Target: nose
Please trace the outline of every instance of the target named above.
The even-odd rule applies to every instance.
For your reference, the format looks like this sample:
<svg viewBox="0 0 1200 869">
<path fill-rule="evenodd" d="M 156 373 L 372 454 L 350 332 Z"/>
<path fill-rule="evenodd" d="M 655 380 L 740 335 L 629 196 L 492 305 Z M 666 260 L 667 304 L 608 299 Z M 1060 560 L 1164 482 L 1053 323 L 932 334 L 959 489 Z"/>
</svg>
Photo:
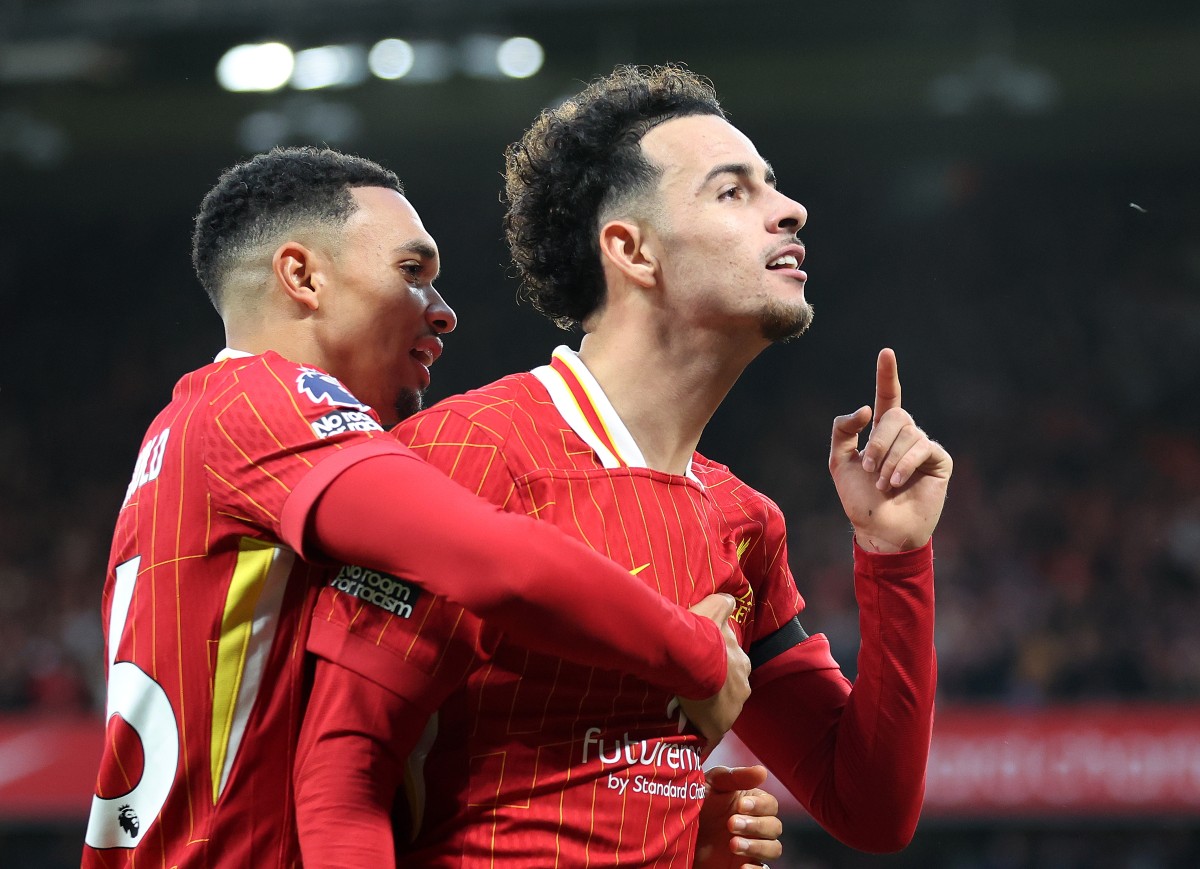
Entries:
<svg viewBox="0 0 1200 869">
<path fill-rule="evenodd" d="M 455 312 L 445 301 L 437 290 L 429 286 L 429 302 L 424 313 L 426 321 L 436 334 L 443 334 L 453 331 L 457 324 L 457 318 Z"/>
<path fill-rule="evenodd" d="M 781 230 L 793 234 L 803 227 L 807 220 L 807 211 L 804 206 L 781 193 L 777 192 L 778 200 L 772 212 L 770 222 L 772 231 Z"/>
</svg>

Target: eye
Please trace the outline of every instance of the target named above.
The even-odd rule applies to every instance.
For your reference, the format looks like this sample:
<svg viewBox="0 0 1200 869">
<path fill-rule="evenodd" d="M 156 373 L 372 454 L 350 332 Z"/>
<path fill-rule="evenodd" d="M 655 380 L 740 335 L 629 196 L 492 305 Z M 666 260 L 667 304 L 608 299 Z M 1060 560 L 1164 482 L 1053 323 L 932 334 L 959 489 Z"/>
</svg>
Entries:
<svg viewBox="0 0 1200 869">
<path fill-rule="evenodd" d="M 408 276 L 409 280 L 416 282 L 420 280 L 424 270 L 423 264 L 415 261 L 407 261 L 400 264 L 400 269 Z"/>
<path fill-rule="evenodd" d="M 733 185 L 721 190 L 718 196 L 718 200 L 733 200 L 741 198 L 744 194 L 744 189 L 738 185 Z"/>
</svg>

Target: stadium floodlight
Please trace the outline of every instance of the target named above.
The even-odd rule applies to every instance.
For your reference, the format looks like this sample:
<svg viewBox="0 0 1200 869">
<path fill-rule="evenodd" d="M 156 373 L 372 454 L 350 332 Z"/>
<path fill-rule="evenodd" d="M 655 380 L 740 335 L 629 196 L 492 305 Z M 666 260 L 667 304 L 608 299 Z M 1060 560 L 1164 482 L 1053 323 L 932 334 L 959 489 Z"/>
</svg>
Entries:
<svg viewBox="0 0 1200 869">
<path fill-rule="evenodd" d="M 496 63 L 501 73 L 508 77 L 521 79 L 533 76 L 541 69 L 544 61 L 544 51 L 540 43 L 530 37 L 514 37 L 506 40 L 499 45 L 496 52 Z"/>
<path fill-rule="evenodd" d="M 294 68 L 290 77 L 290 85 L 296 90 L 310 90 L 333 87 L 345 87 L 361 83 L 367 76 L 367 62 L 365 49 L 356 45 L 328 45 L 305 49 L 296 53 Z"/>
<path fill-rule="evenodd" d="M 277 42 L 239 45 L 228 50 L 218 62 L 216 74 L 219 83 L 224 89 L 234 92 L 257 92 L 277 90 L 285 85 L 292 75 L 295 63 L 293 52 L 288 46 Z"/>
<path fill-rule="evenodd" d="M 449 46 L 443 41 L 434 39 L 409 41 L 396 39 L 377 42 L 376 49 L 381 45 L 379 63 L 386 59 L 392 75 L 379 77 L 399 79 L 406 83 L 435 83 L 445 81 L 451 77 L 455 68 L 455 57 Z M 397 75 L 402 70 L 404 75 Z"/>
<path fill-rule="evenodd" d="M 396 38 L 389 38 L 378 41 L 371 49 L 367 57 L 368 66 L 372 74 L 381 79 L 392 80 L 402 78 L 412 71 L 415 61 L 415 52 L 413 46 L 405 40 Z"/>
</svg>

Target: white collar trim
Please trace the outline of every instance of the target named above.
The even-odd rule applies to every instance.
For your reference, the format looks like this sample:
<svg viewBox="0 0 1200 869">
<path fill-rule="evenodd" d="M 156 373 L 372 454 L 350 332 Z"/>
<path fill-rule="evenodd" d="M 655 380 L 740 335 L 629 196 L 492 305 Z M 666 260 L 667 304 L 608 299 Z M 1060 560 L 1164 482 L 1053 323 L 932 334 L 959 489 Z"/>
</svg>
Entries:
<svg viewBox="0 0 1200 869">
<path fill-rule="evenodd" d="M 252 357 L 254 354 L 228 347 L 226 347 L 215 356 L 214 362 L 221 362 L 230 359 Z"/>
<path fill-rule="evenodd" d="M 539 366 L 531 372 L 546 388 L 556 408 L 573 431 L 593 450 L 604 468 L 630 467 L 647 468 L 646 460 L 632 435 L 613 407 L 602 388 L 575 351 L 563 344 L 554 350 L 553 356 L 566 366 L 577 380 L 603 429 L 599 433 L 587 417 L 563 376 L 550 365 Z M 689 459 L 686 476 L 699 484 Z"/>
</svg>

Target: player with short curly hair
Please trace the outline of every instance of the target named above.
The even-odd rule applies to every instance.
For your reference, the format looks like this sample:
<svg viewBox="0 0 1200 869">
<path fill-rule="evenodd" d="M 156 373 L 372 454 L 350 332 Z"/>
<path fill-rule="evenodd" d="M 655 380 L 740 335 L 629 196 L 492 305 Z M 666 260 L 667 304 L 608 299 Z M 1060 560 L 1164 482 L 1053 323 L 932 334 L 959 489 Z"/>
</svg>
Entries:
<svg viewBox="0 0 1200 869">
<path fill-rule="evenodd" d="M 543 111 L 525 135 L 506 150 L 506 193 L 509 206 L 503 222 L 512 257 L 522 278 L 523 292 L 537 310 L 565 329 L 582 322 L 603 300 L 604 280 L 596 238 L 597 222 L 639 203 L 642 208 L 653 207 L 644 195 L 652 191 L 662 171 L 641 152 L 640 141 L 651 128 L 674 118 L 698 115 L 725 116 L 711 83 L 683 68 L 671 65 L 653 68 L 621 67 L 554 109 Z"/>
<path fill-rule="evenodd" d="M 896 355 L 885 349 L 876 358 L 875 403 L 834 420 L 828 468 L 854 532 L 853 575 L 863 642 L 854 686 L 842 674 L 823 635 L 808 636 L 798 619 L 804 605 L 787 562 L 786 524 L 778 505 L 696 450 L 703 430 L 748 363 L 770 345 L 802 334 L 812 321 L 800 231 L 808 217 L 804 207 L 777 189 L 775 173 L 745 134 L 728 123 L 707 81 L 680 67 L 622 67 L 542 116 L 508 152 L 506 229 L 521 280 L 534 304 L 555 322 L 582 326 L 580 350 L 558 347 L 548 364 L 451 398 L 403 422 L 396 433 L 429 462 L 504 509 L 535 516 L 626 562 L 648 586 L 682 605 L 718 590 L 736 597 L 735 632 L 753 662 L 753 691 L 733 729 L 823 826 L 851 845 L 870 851 L 898 850 L 911 839 L 921 807 L 935 692 L 932 536 L 944 503 L 953 462 L 901 405 Z M 411 841 L 401 842 L 401 865 L 520 869 L 530 866 L 722 866 L 757 862 L 696 841 L 704 779 L 702 740 L 677 718 L 670 696 L 635 678 L 617 677 L 521 650 L 502 628 L 431 597 L 412 621 L 384 623 L 368 612 L 350 631 L 373 642 L 372 653 L 354 659 L 332 652 L 316 683 L 303 743 L 314 748 L 298 765 L 300 823 L 389 823 L 391 806 L 337 773 L 371 764 L 376 776 L 393 775 L 420 738 L 421 751 L 410 767 Z M 327 592 L 317 624 L 345 605 Z M 389 865 L 386 853 L 372 856 L 370 865 Z"/>
</svg>

